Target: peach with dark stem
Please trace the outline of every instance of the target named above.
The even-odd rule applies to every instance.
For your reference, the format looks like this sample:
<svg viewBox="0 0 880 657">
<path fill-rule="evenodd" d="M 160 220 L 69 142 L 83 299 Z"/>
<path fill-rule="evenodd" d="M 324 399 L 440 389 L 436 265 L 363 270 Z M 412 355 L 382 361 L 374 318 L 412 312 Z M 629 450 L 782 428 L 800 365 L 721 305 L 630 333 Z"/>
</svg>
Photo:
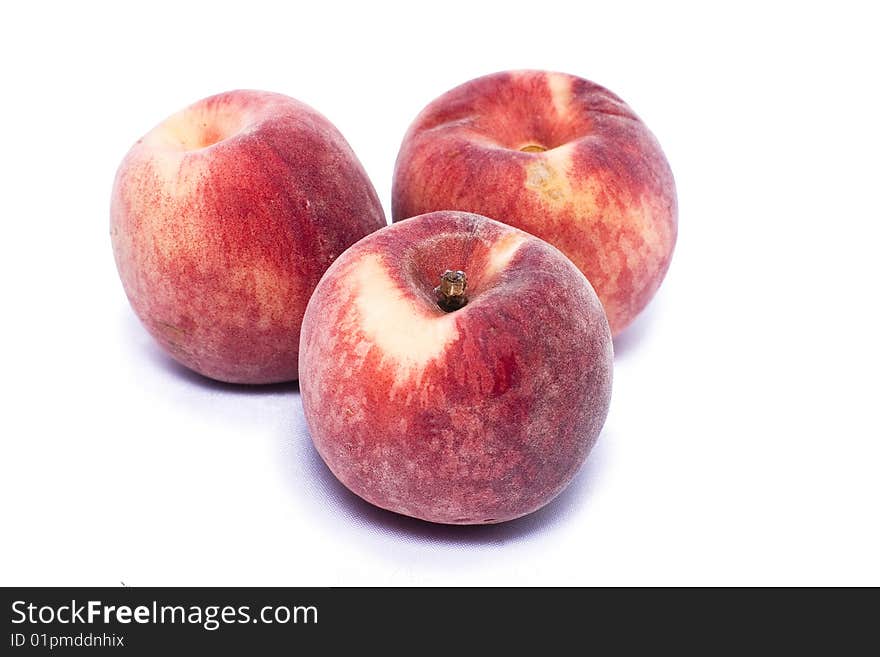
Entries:
<svg viewBox="0 0 880 657">
<path fill-rule="evenodd" d="M 508 521 L 544 506 L 565 488 L 586 458 L 605 421 L 610 401 L 613 356 L 610 330 L 600 302 L 584 275 L 556 248 L 520 230 L 477 215 L 458 212 L 435 212 L 384 228 L 358 242 L 338 258 L 321 279 L 305 311 L 300 346 L 300 388 L 306 421 L 316 448 L 335 476 L 356 494 L 381 508 L 439 523 L 474 524 Z"/>
</svg>

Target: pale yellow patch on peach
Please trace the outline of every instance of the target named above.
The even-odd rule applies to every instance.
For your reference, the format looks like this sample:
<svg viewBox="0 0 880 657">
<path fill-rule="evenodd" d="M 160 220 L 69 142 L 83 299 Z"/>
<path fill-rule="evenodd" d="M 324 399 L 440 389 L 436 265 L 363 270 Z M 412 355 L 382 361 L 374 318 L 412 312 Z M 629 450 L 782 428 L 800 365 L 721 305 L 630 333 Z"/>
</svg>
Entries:
<svg viewBox="0 0 880 657">
<path fill-rule="evenodd" d="M 636 232 L 643 238 L 646 250 L 659 252 L 666 250 L 668 237 L 657 229 L 661 226 L 665 226 L 665 223 L 656 221 L 658 210 L 648 196 L 644 196 L 627 205 L 626 218 L 627 225 L 634 227 Z"/>
<path fill-rule="evenodd" d="M 149 148 L 145 151 L 149 153 L 149 162 L 154 172 L 160 178 L 164 190 L 170 193 L 175 193 L 181 181 L 181 171 L 187 158 L 185 152 L 165 149 L 155 149 Z M 150 146 L 145 142 L 144 146 Z"/>
<path fill-rule="evenodd" d="M 570 203 L 572 195 L 572 188 L 568 173 L 570 165 L 570 148 L 564 146 L 544 153 L 532 159 L 526 166 L 526 172 L 525 186 L 539 197 L 544 205 L 551 209 L 560 209 Z"/>
<path fill-rule="evenodd" d="M 414 376 L 418 377 L 430 363 L 438 359 L 459 336 L 455 313 L 432 314 L 407 291 L 403 289 L 391 278 L 381 257 L 377 255 L 366 255 L 355 264 L 350 274 L 355 289 L 354 298 L 355 309 L 359 318 L 363 338 L 377 347 L 381 351 L 383 364 L 391 364 L 396 370 L 396 381 L 401 384 Z"/>
<path fill-rule="evenodd" d="M 567 117 L 570 111 L 570 104 L 572 79 L 570 76 L 558 73 L 551 73 L 547 75 L 547 84 L 551 94 L 554 108 L 558 117 L 562 118 Z"/>
<path fill-rule="evenodd" d="M 569 170 L 571 159 L 571 150 L 568 145 L 545 153 L 526 165 L 525 187 L 538 196 L 543 205 L 552 210 L 570 210 L 577 220 L 592 223 L 603 220 L 612 228 L 623 225 L 634 228 L 637 233 L 642 235 L 648 249 L 653 250 L 665 248 L 665 237 L 657 232 L 654 216 L 657 210 L 651 198 L 646 197 L 634 198 L 630 196 L 607 198 L 600 204 L 600 198 L 608 194 L 606 183 L 597 177 L 591 176 L 581 179 L 570 177 Z M 602 206 L 607 208 L 599 215 L 597 208 Z"/>
<path fill-rule="evenodd" d="M 634 198 L 628 196 L 612 200 L 601 213 L 596 209 L 600 206 L 597 202 L 598 195 L 602 193 L 600 180 L 589 178 L 576 186 L 570 204 L 575 220 L 582 223 L 586 235 L 596 233 L 596 226 L 603 224 L 609 233 L 615 236 L 616 249 L 600 249 L 601 257 L 589 263 L 581 261 L 577 252 L 568 255 L 584 271 L 589 265 L 603 281 L 602 288 L 606 297 L 614 297 L 618 291 L 618 272 L 625 268 L 639 276 L 638 272 L 644 272 L 646 263 L 655 262 L 664 255 L 671 237 L 657 227 L 663 225 L 655 220 L 658 209 L 649 196 Z M 639 236 L 639 241 L 632 238 L 633 234 Z M 628 231 L 621 231 L 619 227 L 627 227 Z"/>
<path fill-rule="evenodd" d="M 210 105 L 204 104 L 197 104 L 174 114 L 157 126 L 144 138 L 152 147 L 189 152 L 205 149 L 230 137 L 241 131 L 247 124 L 250 119 L 249 113 L 231 102 Z"/>
<path fill-rule="evenodd" d="M 241 298 L 251 299 L 257 310 L 257 329 L 267 331 L 292 317 L 289 307 L 290 299 L 298 296 L 293 292 L 290 277 L 280 275 L 277 269 L 253 261 L 246 266 L 238 267 L 228 271 L 228 282 L 226 286 L 228 293 L 226 304 L 229 309 L 227 316 L 233 317 L 240 326 L 251 326 L 253 321 L 250 308 L 241 304 Z M 234 309 L 239 309 L 237 313 L 233 313 Z"/>
<path fill-rule="evenodd" d="M 554 216 L 570 217 L 583 225 L 584 240 L 592 235 L 609 233 L 616 236 L 617 249 L 600 249 L 601 257 L 588 263 L 582 260 L 579 244 L 556 244 L 583 271 L 592 270 L 594 279 L 601 280 L 604 295 L 609 298 L 618 293 L 618 272 L 625 268 L 635 273 L 645 271 L 645 263 L 657 262 L 668 249 L 673 238 L 665 223 L 656 219 L 665 211 L 651 195 L 634 197 L 620 190 L 616 195 L 610 192 L 606 182 L 598 176 L 574 177 L 569 174 L 572 150 L 568 145 L 540 154 L 526 165 L 526 188 L 536 195 L 541 205 L 547 210 L 546 221 L 552 222 Z M 621 227 L 625 227 L 641 239 L 632 239 L 629 233 L 621 232 Z M 606 231 L 596 230 L 602 224 Z"/>
<path fill-rule="evenodd" d="M 507 267 L 520 247 L 526 240 L 526 236 L 516 232 L 510 232 L 493 245 L 489 251 L 486 268 L 484 273 L 487 279 L 495 277 L 500 272 Z"/>
<path fill-rule="evenodd" d="M 144 152 L 145 159 L 133 174 L 146 182 L 150 193 L 149 204 L 141 199 L 131 198 L 132 203 L 139 206 L 140 233 L 161 257 L 167 259 L 178 255 L 182 244 L 194 249 L 203 242 L 199 222 L 195 219 L 179 220 L 180 208 L 186 204 L 189 197 L 197 191 L 198 183 L 205 174 L 207 161 L 201 157 L 189 157 L 184 153 L 169 151 Z M 135 184 L 124 192 L 132 195 L 141 193 L 139 185 Z"/>
</svg>

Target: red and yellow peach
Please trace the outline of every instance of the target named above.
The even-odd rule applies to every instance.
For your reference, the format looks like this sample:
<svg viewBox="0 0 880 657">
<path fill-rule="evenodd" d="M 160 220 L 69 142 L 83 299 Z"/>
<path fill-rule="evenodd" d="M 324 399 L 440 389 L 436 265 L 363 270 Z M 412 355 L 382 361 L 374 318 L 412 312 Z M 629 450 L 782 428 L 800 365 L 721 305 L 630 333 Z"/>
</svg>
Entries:
<svg viewBox="0 0 880 657">
<path fill-rule="evenodd" d="M 677 200 L 672 173 L 657 140 L 630 107 L 609 90 L 573 75 L 521 70 L 484 76 L 464 84 L 435 99 L 420 113 L 404 138 L 395 169 L 391 211 L 394 222 L 435 210 L 473 211 L 512 225 L 550 242 L 567 255 L 590 280 L 605 308 L 614 335 L 620 333 L 647 304 L 657 290 L 669 266 L 677 234 Z"/>
<path fill-rule="evenodd" d="M 303 103 L 282 95 L 257 91 L 234 91 L 204 99 L 165 120 L 135 144 L 120 165 L 112 192 L 111 235 L 117 265 L 129 302 L 148 331 L 173 358 L 205 376 L 228 382 L 257 384 L 296 379 L 300 325 L 310 293 L 330 263 L 352 243 L 385 225 L 385 218 L 373 186 L 347 142 L 327 119 Z"/>
<path fill-rule="evenodd" d="M 301 334 L 299 380 L 306 421 L 316 448 L 336 477 L 357 495 L 385 509 L 439 523 L 466 524 L 495 523 L 519 517 L 544 506 L 568 484 L 589 453 L 607 416 L 611 390 L 613 353 L 610 330 L 600 302 L 584 275 L 554 247 L 520 230 L 477 215 L 458 212 L 435 212 L 384 228 L 359 241 L 337 259 L 322 278 L 307 307 Z"/>
</svg>

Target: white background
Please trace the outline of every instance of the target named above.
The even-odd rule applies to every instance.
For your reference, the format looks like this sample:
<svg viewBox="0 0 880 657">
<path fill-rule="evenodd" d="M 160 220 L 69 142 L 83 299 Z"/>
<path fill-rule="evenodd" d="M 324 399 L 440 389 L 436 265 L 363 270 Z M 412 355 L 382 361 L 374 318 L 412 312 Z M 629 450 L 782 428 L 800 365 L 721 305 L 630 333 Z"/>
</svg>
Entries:
<svg viewBox="0 0 880 657">
<path fill-rule="evenodd" d="M 251 0 L 238 3 L 30 3 L 0 8 L 2 237 L 2 413 L 0 583 L 8 585 L 679 584 L 880 584 L 880 432 L 878 428 L 878 140 L 877 17 L 868 15 L 869 3 L 735 3 L 727 9 L 660 3 L 455 2 L 336 5 L 329 2 L 267 4 Z M 388 212 L 392 166 L 404 131 L 420 109 L 441 92 L 482 73 L 524 67 L 563 70 L 603 83 L 627 100 L 659 137 L 677 178 L 681 235 L 669 274 L 654 303 L 616 345 L 615 387 L 610 415 L 595 452 L 567 491 L 546 509 L 508 525 L 470 528 L 433 526 L 374 509 L 340 487 L 311 447 L 295 385 L 248 388 L 211 383 L 176 366 L 161 354 L 130 311 L 113 263 L 108 231 L 109 194 L 116 166 L 132 143 L 166 115 L 206 95 L 242 86 L 283 92 L 313 105 L 336 124 L 359 154 Z"/>
</svg>

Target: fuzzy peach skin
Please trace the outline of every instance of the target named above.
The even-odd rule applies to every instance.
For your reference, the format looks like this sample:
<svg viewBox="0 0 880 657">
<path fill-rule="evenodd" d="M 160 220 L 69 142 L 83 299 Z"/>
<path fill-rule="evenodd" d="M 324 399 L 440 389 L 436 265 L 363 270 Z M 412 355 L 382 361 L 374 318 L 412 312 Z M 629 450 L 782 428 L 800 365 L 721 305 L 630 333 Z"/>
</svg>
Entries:
<svg viewBox="0 0 880 657">
<path fill-rule="evenodd" d="M 553 246 L 519 230 L 475 214 L 448 211 L 428 214 L 385 228 L 361 240 L 338 258 L 321 280 L 307 307 L 301 336 L 300 387 L 305 416 L 315 447 L 336 477 L 353 492 L 379 507 L 437 523 L 464 524 L 496 523 L 516 518 L 542 507 L 565 488 L 587 456 L 605 421 L 610 401 L 613 356 L 610 331 L 601 304 L 583 274 Z M 444 270 L 462 270 L 468 278 L 466 306 L 447 312 L 439 306 L 434 291 Z"/>
<path fill-rule="evenodd" d="M 133 146 L 119 167 L 111 198 L 111 236 L 116 262 L 128 299 L 140 320 L 166 352 L 182 364 L 206 376 L 226 382 L 257 384 L 297 379 L 300 325 L 310 293 L 331 262 L 352 243 L 387 224 L 375 190 L 348 143 L 329 121 L 310 107 L 284 95 L 259 91 L 232 91 L 201 100 L 162 122 Z"/>
<path fill-rule="evenodd" d="M 518 71 L 493 74 L 467 82 L 436 99 L 421 112 L 406 134 L 397 160 L 393 184 L 392 215 L 394 222 L 434 210 L 449 209 L 471 211 L 504 221 L 550 242 L 566 254 L 589 279 L 604 305 L 613 334 L 619 334 L 647 304 L 657 290 L 669 266 L 677 234 L 677 202 L 673 175 L 657 140 L 626 103 L 605 88 L 575 76 L 537 71 Z"/>
</svg>

